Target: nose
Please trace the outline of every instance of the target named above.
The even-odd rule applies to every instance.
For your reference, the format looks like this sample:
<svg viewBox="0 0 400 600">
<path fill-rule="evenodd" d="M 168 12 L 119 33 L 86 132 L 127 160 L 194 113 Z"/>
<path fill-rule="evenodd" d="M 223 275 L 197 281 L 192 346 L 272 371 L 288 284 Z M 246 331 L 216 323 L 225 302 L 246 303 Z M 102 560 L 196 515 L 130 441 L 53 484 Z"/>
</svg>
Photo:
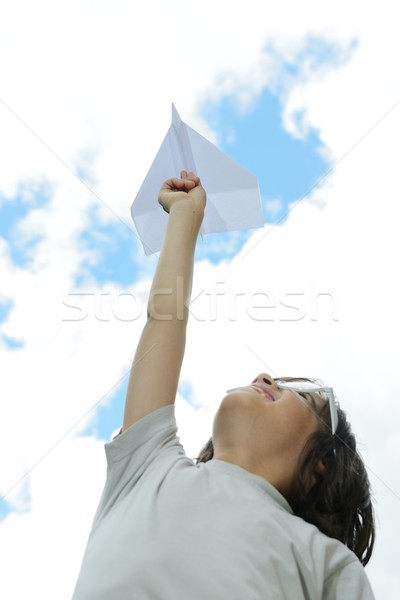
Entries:
<svg viewBox="0 0 400 600">
<path fill-rule="evenodd" d="M 259 384 L 270 385 L 273 387 L 277 387 L 272 376 L 266 373 L 260 373 L 252 382 L 252 384 Z"/>
</svg>

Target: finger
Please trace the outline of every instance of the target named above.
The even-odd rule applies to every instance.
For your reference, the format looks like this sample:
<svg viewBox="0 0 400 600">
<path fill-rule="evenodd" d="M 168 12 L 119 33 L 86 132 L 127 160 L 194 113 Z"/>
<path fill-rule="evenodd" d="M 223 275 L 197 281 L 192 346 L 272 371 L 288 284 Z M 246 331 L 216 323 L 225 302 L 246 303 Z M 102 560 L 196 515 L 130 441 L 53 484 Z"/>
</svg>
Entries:
<svg viewBox="0 0 400 600">
<path fill-rule="evenodd" d="M 164 182 L 163 187 L 166 188 L 171 189 L 176 188 L 180 189 L 184 187 L 185 186 L 185 182 L 181 179 L 177 178 L 170 178 Z"/>
<path fill-rule="evenodd" d="M 165 181 L 162 187 L 165 189 L 172 190 L 174 189 L 181 190 L 184 188 L 189 189 L 195 188 L 200 180 L 197 176 L 193 176 L 193 179 L 188 177 L 188 174 L 184 179 L 176 178 L 171 178 Z M 181 174 L 186 173 L 186 171 L 182 171 Z"/>
<path fill-rule="evenodd" d="M 186 176 L 187 178 L 192 180 L 199 179 L 197 175 L 192 171 L 189 172 L 188 171 Z"/>
<path fill-rule="evenodd" d="M 186 175 L 186 177 L 182 179 L 183 185 L 186 187 L 184 188 L 190 189 L 194 188 L 197 184 L 197 182 L 192 178 L 188 175 Z"/>
<path fill-rule="evenodd" d="M 200 179 L 193 171 L 187 173 L 187 180 L 192 181 L 194 184 L 193 188 L 199 185 L 200 185 Z"/>
<path fill-rule="evenodd" d="M 187 171 L 183 170 L 185 171 L 181 171 L 181 178 L 184 179 L 188 179 L 196 181 L 199 180 L 198 176 L 192 171 L 187 172 Z"/>
</svg>

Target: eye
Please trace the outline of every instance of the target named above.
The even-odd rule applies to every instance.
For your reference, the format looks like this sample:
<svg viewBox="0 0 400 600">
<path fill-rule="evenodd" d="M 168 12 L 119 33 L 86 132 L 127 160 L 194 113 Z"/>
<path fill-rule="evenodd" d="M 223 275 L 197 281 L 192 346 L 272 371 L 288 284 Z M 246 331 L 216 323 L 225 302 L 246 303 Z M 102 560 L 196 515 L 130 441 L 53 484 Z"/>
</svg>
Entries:
<svg viewBox="0 0 400 600">
<path fill-rule="evenodd" d="M 309 392 L 298 392 L 300 396 L 310 403 L 313 410 L 317 411 L 318 409 L 318 404 L 313 394 Z"/>
</svg>

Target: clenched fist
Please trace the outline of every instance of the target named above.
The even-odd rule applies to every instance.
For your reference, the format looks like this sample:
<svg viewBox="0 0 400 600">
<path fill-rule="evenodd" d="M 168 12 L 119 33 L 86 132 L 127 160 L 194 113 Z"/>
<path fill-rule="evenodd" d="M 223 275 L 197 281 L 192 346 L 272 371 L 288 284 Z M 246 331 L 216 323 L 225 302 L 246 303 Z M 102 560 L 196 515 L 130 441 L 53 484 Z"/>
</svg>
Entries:
<svg viewBox="0 0 400 600">
<path fill-rule="evenodd" d="M 161 205 L 168 214 L 172 207 L 179 204 L 183 207 L 189 207 L 196 211 L 204 211 L 206 203 L 206 193 L 200 182 L 200 178 L 191 172 L 181 171 L 181 178 L 172 178 L 165 181 L 162 186 L 159 193 L 158 200 Z"/>
</svg>

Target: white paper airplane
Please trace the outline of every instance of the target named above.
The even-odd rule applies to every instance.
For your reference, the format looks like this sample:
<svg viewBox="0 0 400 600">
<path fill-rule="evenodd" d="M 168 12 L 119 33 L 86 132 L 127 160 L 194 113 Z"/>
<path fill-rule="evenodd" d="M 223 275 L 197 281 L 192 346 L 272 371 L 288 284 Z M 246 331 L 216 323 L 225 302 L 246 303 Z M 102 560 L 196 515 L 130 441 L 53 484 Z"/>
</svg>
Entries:
<svg viewBox="0 0 400 600">
<path fill-rule="evenodd" d="M 264 221 L 257 177 L 251 173 L 182 121 L 172 103 L 172 123 L 148 172 L 131 207 L 131 214 L 146 254 L 149 255 L 161 249 L 167 225 L 168 215 L 158 203 L 158 193 L 163 181 L 172 177 L 180 177 L 181 170 L 192 171 L 199 176 L 207 194 L 206 208 L 201 230 L 202 235 L 219 232 L 248 229 L 263 227 Z"/>
</svg>

